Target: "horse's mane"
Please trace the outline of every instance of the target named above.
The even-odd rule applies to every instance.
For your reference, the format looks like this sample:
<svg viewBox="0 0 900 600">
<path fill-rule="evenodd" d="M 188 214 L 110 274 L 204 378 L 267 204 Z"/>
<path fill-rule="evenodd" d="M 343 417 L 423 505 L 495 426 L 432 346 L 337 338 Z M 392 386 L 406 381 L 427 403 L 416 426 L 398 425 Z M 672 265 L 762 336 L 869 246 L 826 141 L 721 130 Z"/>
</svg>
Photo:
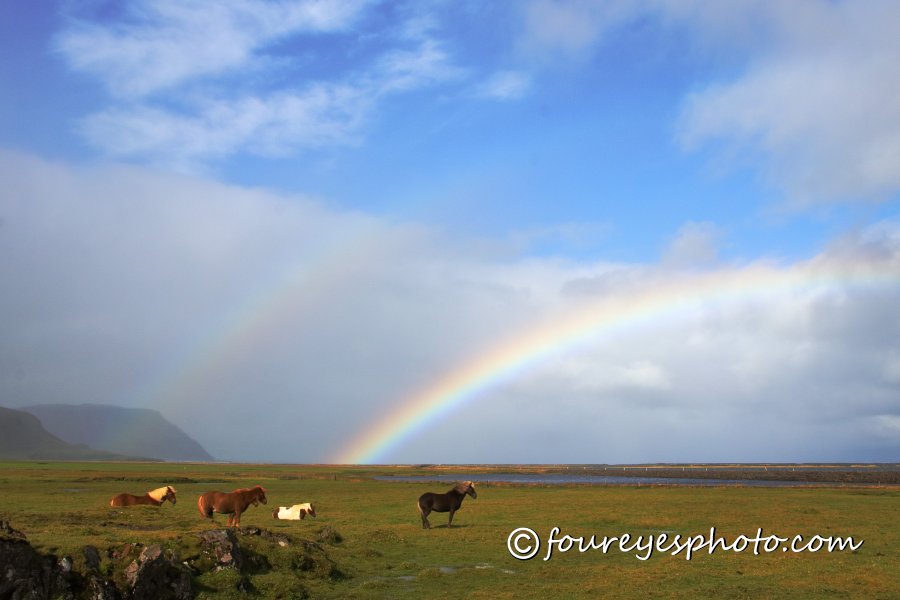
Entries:
<svg viewBox="0 0 900 600">
<path fill-rule="evenodd" d="M 458 484 L 452 489 L 460 493 L 466 493 L 470 487 L 474 488 L 474 483 L 471 481 L 466 481 L 458 483 Z"/>
<path fill-rule="evenodd" d="M 161 502 L 170 489 L 175 494 L 175 489 L 170 486 L 164 486 L 148 492 L 148 495 L 155 500 Z"/>
</svg>

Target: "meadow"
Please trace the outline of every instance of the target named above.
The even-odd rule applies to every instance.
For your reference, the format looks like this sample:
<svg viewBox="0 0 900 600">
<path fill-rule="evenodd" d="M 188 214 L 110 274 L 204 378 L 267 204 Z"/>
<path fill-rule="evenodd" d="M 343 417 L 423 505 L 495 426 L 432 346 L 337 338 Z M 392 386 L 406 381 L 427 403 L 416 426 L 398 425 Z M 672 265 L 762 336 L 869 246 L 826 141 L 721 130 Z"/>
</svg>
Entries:
<svg viewBox="0 0 900 600">
<path fill-rule="evenodd" d="M 196 500 L 201 492 L 260 484 L 268 490 L 269 505 L 248 509 L 240 525 L 287 536 L 291 543 L 282 546 L 263 536 L 239 535 L 241 545 L 263 559 L 245 575 L 229 570 L 196 573 L 197 598 L 415 598 L 428 597 L 507 598 L 706 598 L 900 598 L 900 486 L 791 488 L 478 484 L 478 499 L 467 498 L 448 529 L 446 514 L 431 514 L 432 530 L 422 530 L 415 499 L 424 491 L 446 491 L 447 484 L 374 480 L 375 475 L 420 475 L 432 472 L 423 467 L 136 463 L 0 463 L 0 516 L 24 533 L 39 552 L 72 557 L 76 570 L 83 568 L 83 546 L 97 546 L 109 573 L 114 559 L 105 551 L 131 543 L 160 543 L 186 561 L 197 555 L 197 534 L 225 523 L 219 515 L 214 526 L 198 514 Z M 763 531 L 763 535 L 850 536 L 865 543 L 855 551 L 771 552 L 700 551 L 690 559 L 657 551 L 642 561 L 632 552 L 558 551 L 546 562 L 544 549 L 529 561 L 515 560 L 508 551 L 507 538 L 514 529 L 528 526 L 545 539 L 553 526 L 572 536 L 706 535 L 712 526 L 726 540 Z M 110 509 L 108 499 L 120 492 L 142 493 L 166 483 L 178 489 L 177 505 Z M 313 501 L 319 517 L 290 522 L 273 520 L 272 507 Z"/>
</svg>

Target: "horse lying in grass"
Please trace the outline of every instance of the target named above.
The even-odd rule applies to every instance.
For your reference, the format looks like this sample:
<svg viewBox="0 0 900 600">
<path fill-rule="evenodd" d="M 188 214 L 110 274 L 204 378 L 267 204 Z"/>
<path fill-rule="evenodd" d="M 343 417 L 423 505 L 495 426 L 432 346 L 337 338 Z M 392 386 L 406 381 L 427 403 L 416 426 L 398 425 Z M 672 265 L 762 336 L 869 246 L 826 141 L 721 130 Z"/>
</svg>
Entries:
<svg viewBox="0 0 900 600">
<path fill-rule="evenodd" d="M 446 493 L 440 494 L 428 492 L 422 495 L 418 500 L 417 506 L 422 519 L 423 528 L 429 529 L 431 525 L 427 518 L 431 512 L 449 512 L 448 528 L 451 526 L 454 514 L 461 506 L 462 502 L 466 495 L 470 495 L 473 499 L 477 498 L 474 483 L 470 481 L 466 481 L 458 484 Z"/>
<path fill-rule="evenodd" d="M 170 486 L 165 486 L 151 491 L 142 496 L 138 496 L 126 493 L 122 493 L 115 496 L 109 502 L 109 507 L 125 507 L 139 505 L 145 505 L 160 506 L 168 499 L 173 505 L 176 504 L 176 490 Z"/>
<path fill-rule="evenodd" d="M 279 507 L 273 510 L 273 518 L 281 520 L 303 520 L 308 513 L 311 517 L 316 517 L 316 513 L 314 507 L 309 503 L 304 503 L 291 506 L 292 507 Z"/>
<path fill-rule="evenodd" d="M 240 525 L 241 514 L 251 505 L 256 506 L 260 503 L 267 504 L 266 490 L 258 485 L 252 488 L 241 488 L 228 493 L 217 491 L 210 491 L 201 495 L 198 500 L 198 509 L 204 517 L 213 519 L 213 512 L 230 515 L 227 521 L 227 526 L 236 527 Z"/>
</svg>

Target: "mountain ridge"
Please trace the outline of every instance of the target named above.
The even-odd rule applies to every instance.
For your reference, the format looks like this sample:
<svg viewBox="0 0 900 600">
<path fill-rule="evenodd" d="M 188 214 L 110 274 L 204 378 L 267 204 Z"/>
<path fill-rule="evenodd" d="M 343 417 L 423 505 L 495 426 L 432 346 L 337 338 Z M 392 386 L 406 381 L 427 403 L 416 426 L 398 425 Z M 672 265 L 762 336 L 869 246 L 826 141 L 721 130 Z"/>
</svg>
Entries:
<svg viewBox="0 0 900 600">
<path fill-rule="evenodd" d="M 21 407 L 17 409 L 36 416 L 49 433 L 70 444 L 84 444 L 98 450 L 131 456 L 146 456 L 165 461 L 211 461 L 215 460 L 203 447 L 180 428 L 168 420 L 157 410 L 88 403 L 84 404 L 44 404 Z"/>
<path fill-rule="evenodd" d="M 120 461 L 151 460 L 137 456 L 131 456 L 94 449 L 86 445 L 69 443 L 47 431 L 37 416 L 24 411 L 0 406 L 0 458 L 7 460 L 91 460 L 104 461 L 111 460 Z"/>
</svg>

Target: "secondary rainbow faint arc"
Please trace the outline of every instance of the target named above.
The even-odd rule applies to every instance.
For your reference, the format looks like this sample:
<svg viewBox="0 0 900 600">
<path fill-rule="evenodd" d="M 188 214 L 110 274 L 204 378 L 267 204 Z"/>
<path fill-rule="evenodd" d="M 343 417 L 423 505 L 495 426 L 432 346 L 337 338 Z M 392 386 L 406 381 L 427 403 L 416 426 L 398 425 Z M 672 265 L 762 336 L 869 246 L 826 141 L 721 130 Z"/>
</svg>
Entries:
<svg viewBox="0 0 900 600">
<path fill-rule="evenodd" d="M 134 393 L 140 404 L 164 410 L 186 394 L 193 393 L 204 400 L 207 396 L 197 387 L 217 378 L 220 371 L 235 360 L 233 356 L 242 351 L 249 351 L 263 345 L 266 335 L 271 331 L 280 330 L 284 319 L 302 309 L 307 309 L 327 300 L 333 289 L 380 258 L 391 241 L 386 239 L 367 221 L 360 221 L 353 229 L 341 236 L 311 245 L 308 253 L 276 270 L 243 298 L 197 335 L 177 353 Z"/>
<path fill-rule="evenodd" d="M 900 284 L 900 274 L 873 264 L 856 261 L 842 261 L 829 268 L 822 264 L 811 263 L 803 266 L 779 269 L 771 266 L 756 265 L 733 271 L 718 271 L 684 278 L 650 288 L 614 301 L 602 301 L 592 304 L 556 321 L 516 336 L 493 348 L 409 397 L 377 423 L 357 436 L 336 455 L 334 462 L 346 464 L 375 463 L 412 436 L 485 391 L 552 353 L 559 352 L 589 337 L 612 332 L 617 328 L 659 316 L 675 315 L 683 310 L 709 303 L 745 299 L 823 286 L 830 287 L 855 283 L 882 283 Z"/>
</svg>

